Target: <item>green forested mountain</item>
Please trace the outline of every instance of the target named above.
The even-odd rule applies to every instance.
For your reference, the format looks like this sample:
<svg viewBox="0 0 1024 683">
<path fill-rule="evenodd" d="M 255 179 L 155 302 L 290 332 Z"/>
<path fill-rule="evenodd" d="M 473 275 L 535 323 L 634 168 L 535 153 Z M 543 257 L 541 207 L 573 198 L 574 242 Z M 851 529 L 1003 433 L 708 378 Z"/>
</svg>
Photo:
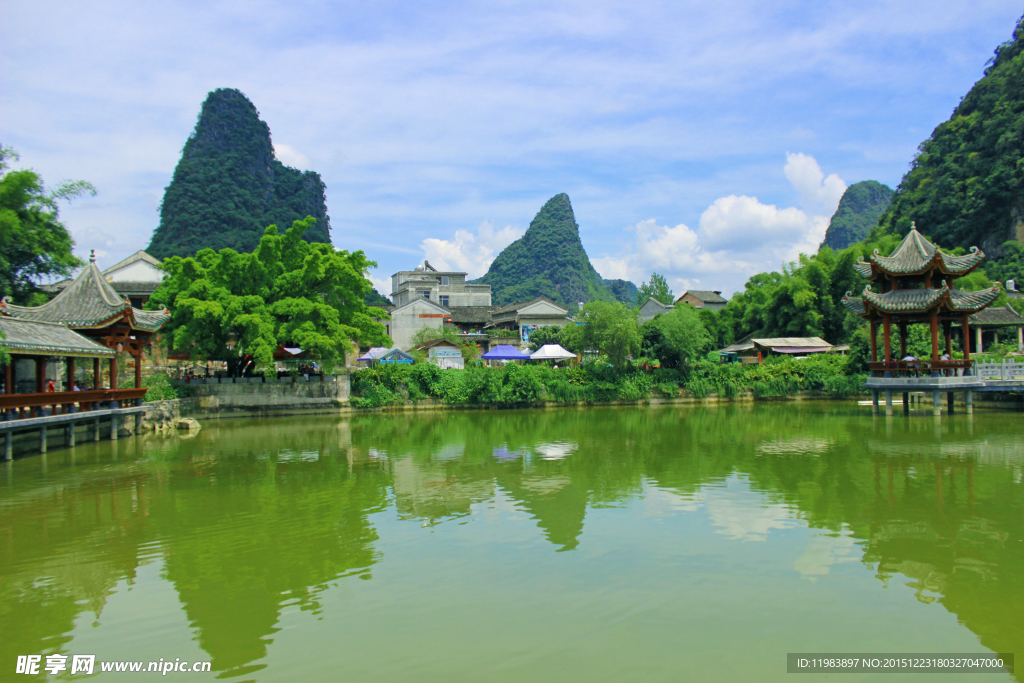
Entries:
<svg viewBox="0 0 1024 683">
<path fill-rule="evenodd" d="M 161 259 L 176 255 L 190 256 L 206 246 L 216 250 L 229 247 L 241 252 L 252 252 L 268 225 L 277 224 L 282 231 L 292 226 L 293 221 L 311 216 L 318 220 L 305 234 L 306 241 L 330 243 L 329 220 L 326 210 L 324 185 L 318 173 L 286 167 L 275 158 L 269 126 L 260 119 L 257 109 L 244 94 L 235 89 L 219 89 L 210 93 L 203 104 L 195 129 L 186 142 L 171 182 L 166 189 L 160 212 L 160 222 L 146 251 Z"/>
<path fill-rule="evenodd" d="M 637 287 L 631 283 L 621 280 L 603 280 L 592 266 L 583 247 L 568 195 L 563 193 L 549 200 L 537 214 L 524 236 L 504 249 L 492 263 L 487 273 L 476 282 L 492 285 L 492 300 L 497 305 L 532 299 L 543 295 L 574 310 L 578 302 L 601 301 L 623 301 L 631 304 L 635 302 Z"/>
<path fill-rule="evenodd" d="M 871 231 L 878 223 L 879 219 L 891 201 L 893 189 L 877 181 L 869 180 L 856 183 L 848 187 L 842 197 L 835 213 L 832 217 L 822 245 L 830 247 L 834 250 L 841 250 L 868 237 Z"/>
<path fill-rule="evenodd" d="M 1024 240 L 1024 21 L 1024 17 L 1015 28 L 1012 39 L 998 47 L 981 80 L 977 82 L 957 106 L 949 120 L 940 124 L 922 144 L 910 170 L 903 178 L 877 229 L 877 234 L 894 233 L 906 236 L 913 221 L 922 232 L 949 248 L 979 246 L 991 257 L 999 256 L 1006 240 Z"/>
</svg>

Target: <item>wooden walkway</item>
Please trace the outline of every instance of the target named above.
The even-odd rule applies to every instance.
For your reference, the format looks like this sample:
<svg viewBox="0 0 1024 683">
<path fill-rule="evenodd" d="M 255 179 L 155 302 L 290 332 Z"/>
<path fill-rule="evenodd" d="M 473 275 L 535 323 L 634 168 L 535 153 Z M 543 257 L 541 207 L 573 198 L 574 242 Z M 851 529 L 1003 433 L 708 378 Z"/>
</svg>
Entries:
<svg viewBox="0 0 1024 683">
<path fill-rule="evenodd" d="M 142 417 L 146 410 L 141 401 L 147 389 L 98 390 L 75 392 L 54 392 L 34 394 L 8 394 L 0 396 L 0 432 L 3 436 L 5 460 L 13 460 L 14 434 L 20 432 L 39 432 L 39 453 L 46 453 L 48 432 L 53 429 L 66 430 L 66 444 L 74 447 L 76 435 L 76 425 L 83 423 L 92 423 L 91 438 L 98 442 L 101 438 L 100 420 L 105 418 L 110 422 L 110 439 L 117 439 L 122 420 L 125 416 L 134 416 L 136 433 L 140 430 Z"/>
</svg>

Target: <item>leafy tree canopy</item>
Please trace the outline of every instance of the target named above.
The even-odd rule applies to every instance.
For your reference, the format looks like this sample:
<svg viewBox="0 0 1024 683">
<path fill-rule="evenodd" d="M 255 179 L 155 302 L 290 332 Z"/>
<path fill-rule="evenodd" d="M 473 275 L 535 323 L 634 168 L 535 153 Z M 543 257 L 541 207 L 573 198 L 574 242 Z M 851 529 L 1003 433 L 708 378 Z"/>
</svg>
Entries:
<svg viewBox="0 0 1024 683">
<path fill-rule="evenodd" d="M 712 342 L 712 338 L 705 328 L 698 310 L 688 305 L 678 307 L 666 313 L 658 315 L 652 320 L 645 323 L 645 327 L 653 327 L 658 332 L 657 341 L 652 350 L 652 356 L 667 364 L 694 362 L 706 351 Z M 646 340 L 652 335 L 646 334 L 644 334 Z"/>
<path fill-rule="evenodd" d="M 652 297 L 661 303 L 667 305 L 671 305 L 674 300 L 673 294 L 664 276 L 653 272 L 648 283 L 642 283 L 639 288 L 635 303 L 639 306 Z"/>
<path fill-rule="evenodd" d="M 8 161 L 20 158 L 12 149 L 0 146 L 0 295 L 9 295 L 14 303 L 21 305 L 32 305 L 45 302 L 45 296 L 36 285 L 40 278 L 67 277 L 84 263 L 72 254 L 74 242 L 65 226 L 58 219 L 58 200 L 69 200 L 83 194 L 96 195 L 95 187 L 84 181 L 66 181 L 48 193 L 41 178 L 33 170 L 10 170 Z"/>
<path fill-rule="evenodd" d="M 146 306 L 153 308 L 166 305 L 173 313 L 165 329 L 168 342 L 176 349 L 187 352 L 198 359 L 253 356 L 258 372 L 273 369 L 273 354 L 279 344 L 300 347 L 318 360 L 328 372 L 343 362 L 352 340 L 362 345 L 383 346 L 392 344 L 383 326 L 372 318 L 386 318 L 384 311 L 366 306 L 363 300 L 371 286 L 364 273 L 376 264 L 366 259 L 363 252 L 335 251 L 330 245 L 304 242 L 303 234 L 316 221 L 312 216 L 296 223 L 282 236 L 275 225 L 267 227 L 257 249 L 251 253 L 240 253 L 226 248 L 217 252 L 204 248 L 194 257 L 171 257 L 162 264 L 167 275 Z M 227 347 L 229 340 L 235 348 L 229 352 Z"/>
<path fill-rule="evenodd" d="M 592 301 L 583 307 L 577 319 L 585 323 L 576 330 L 569 330 L 568 334 L 581 334 L 580 341 L 584 348 L 596 350 L 608 357 L 616 368 L 624 368 L 630 356 L 636 356 L 640 353 L 642 339 L 638 322 L 636 311 L 619 302 Z M 562 344 L 569 350 L 574 351 L 578 350 Z"/>
</svg>

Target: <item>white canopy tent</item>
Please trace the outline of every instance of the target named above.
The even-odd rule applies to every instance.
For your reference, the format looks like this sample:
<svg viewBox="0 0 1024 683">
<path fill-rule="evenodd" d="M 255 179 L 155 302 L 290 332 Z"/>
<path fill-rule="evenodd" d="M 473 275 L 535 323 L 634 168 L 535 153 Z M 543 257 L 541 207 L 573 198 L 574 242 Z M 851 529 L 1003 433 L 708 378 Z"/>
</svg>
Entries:
<svg viewBox="0 0 1024 683">
<path fill-rule="evenodd" d="M 576 358 L 576 354 L 573 354 L 557 344 L 549 344 L 544 345 L 530 356 L 531 360 L 568 360 Z"/>
</svg>

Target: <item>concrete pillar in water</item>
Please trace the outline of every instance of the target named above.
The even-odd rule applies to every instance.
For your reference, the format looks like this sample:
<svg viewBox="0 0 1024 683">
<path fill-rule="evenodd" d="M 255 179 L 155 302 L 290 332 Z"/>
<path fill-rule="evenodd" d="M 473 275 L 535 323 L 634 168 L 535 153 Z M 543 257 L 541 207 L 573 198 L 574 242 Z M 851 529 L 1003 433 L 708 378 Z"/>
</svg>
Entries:
<svg viewBox="0 0 1024 683">
<path fill-rule="evenodd" d="M 94 418 L 93 433 L 94 441 L 100 441 L 100 418 Z"/>
<path fill-rule="evenodd" d="M 933 391 L 933 415 L 937 416 L 941 415 L 941 406 L 940 391 Z"/>
<path fill-rule="evenodd" d="M 67 432 L 67 443 L 68 447 L 75 447 L 75 422 L 68 423 Z"/>
<path fill-rule="evenodd" d="M 893 416 L 892 391 L 887 389 L 885 393 L 886 411 L 887 416 Z"/>
<path fill-rule="evenodd" d="M 879 391 L 876 389 L 872 389 L 872 415 L 879 415 Z"/>
<path fill-rule="evenodd" d="M 973 414 L 973 392 L 968 389 L 965 393 L 965 408 L 967 414 Z"/>
<path fill-rule="evenodd" d="M 954 392 L 950 391 L 947 394 L 947 411 L 949 415 L 954 415 Z"/>
<path fill-rule="evenodd" d="M 909 415 L 910 411 L 910 392 L 902 392 L 903 408 L 903 415 Z"/>
<path fill-rule="evenodd" d="M 10 462 L 13 458 L 13 447 L 12 430 L 5 430 L 5 460 Z"/>
<path fill-rule="evenodd" d="M 111 416 L 110 440 L 118 440 L 118 416 L 115 414 Z"/>
<path fill-rule="evenodd" d="M 47 429 L 45 425 L 40 428 L 40 453 L 47 453 Z"/>
</svg>

